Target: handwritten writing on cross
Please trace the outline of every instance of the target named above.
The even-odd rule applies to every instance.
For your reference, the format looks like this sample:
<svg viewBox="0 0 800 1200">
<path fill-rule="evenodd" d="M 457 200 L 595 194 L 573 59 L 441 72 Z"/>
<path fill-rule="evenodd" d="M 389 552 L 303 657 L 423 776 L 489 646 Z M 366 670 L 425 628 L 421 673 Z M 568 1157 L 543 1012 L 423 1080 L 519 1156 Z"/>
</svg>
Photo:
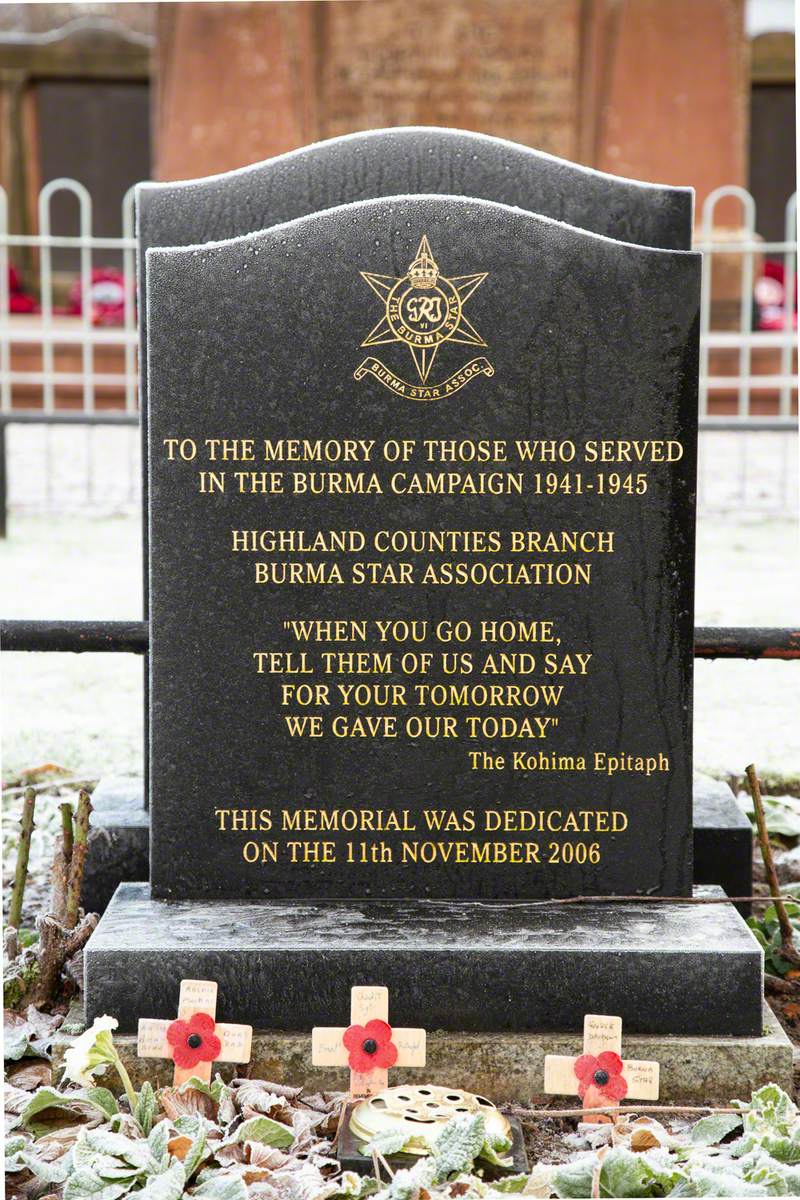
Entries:
<svg viewBox="0 0 800 1200">
<path fill-rule="evenodd" d="M 141 1018 L 138 1024 L 137 1055 L 143 1058 L 169 1058 L 175 1062 L 174 1087 L 194 1077 L 210 1082 L 213 1062 L 247 1063 L 251 1057 L 252 1026 L 216 1023 L 217 982 L 185 979 L 181 982 L 177 1021 Z"/>
<path fill-rule="evenodd" d="M 426 1033 L 424 1029 L 394 1029 L 388 1024 L 389 995 L 387 987 L 356 986 L 351 989 L 351 1022 L 348 1028 L 314 1028 L 312 1032 L 312 1063 L 316 1066 L 350 1066 L 350 1091 L 353 1096 L 368 1096 L 383 1090 L 388 1085 L 388 1068 L 396 1066 L 424 1066 L 426 1061 Z"/>
<path fill-rule="evenodd" d="M 551 1055 L 545 1057 L 545 1089 L 546 1094 L 579 1095 L 587 1112 L 584 1121 L 591 1123 L 611 1122 L 611 1118 L 606 1114 L 588 1115 L 590 1110 L 618 1105 L 623 1098 L 657 1100 L 659 1093 L 659 1064 L 655 1062 L 622 1059 L 622 1020 L 618 1017 L 587 1014 L 584 1019 L 584 1053 L 578 1057 Z"/>
</svg>

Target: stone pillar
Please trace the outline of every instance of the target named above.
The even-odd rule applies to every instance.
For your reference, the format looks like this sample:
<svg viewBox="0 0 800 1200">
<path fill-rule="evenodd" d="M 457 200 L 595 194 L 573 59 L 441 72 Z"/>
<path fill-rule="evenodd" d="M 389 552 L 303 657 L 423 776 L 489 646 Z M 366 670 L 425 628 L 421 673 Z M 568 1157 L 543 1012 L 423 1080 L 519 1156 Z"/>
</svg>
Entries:
<svg viewBox="0 0 800 1200">
<path fill-rule="evenodd" d="M 584 68 L 580 160 L 609 172 L 656 182 L 696 187 L 698 216 L 705 196 L 720 184 L 747 184 L 748 49 L 743 26 L 743 0 L 591 0 L 584 29 Z"/>
<path fill-rule="evenodd" d="M 181 4 L 159 6 L 154 123 L 156 178 L 170 180 L 220 172 L 279 154 L 311 141 L 375 127 L 418 124 L 447 125 L 503 136 L 571 159 L 577 156 L 580 61 L 580 0 L 492 0 L 404 0 L 332 0 L 326 3 Z"/>
<path fill-rule="evenodd" d="M 183 179 L 219 173 L 279 154 L 318 139 L 315 22 L 314 3 L 190 3 L 159 5 L 155 65 L 154 144 L 154 178 L 164 180 Z"/>
</svg>

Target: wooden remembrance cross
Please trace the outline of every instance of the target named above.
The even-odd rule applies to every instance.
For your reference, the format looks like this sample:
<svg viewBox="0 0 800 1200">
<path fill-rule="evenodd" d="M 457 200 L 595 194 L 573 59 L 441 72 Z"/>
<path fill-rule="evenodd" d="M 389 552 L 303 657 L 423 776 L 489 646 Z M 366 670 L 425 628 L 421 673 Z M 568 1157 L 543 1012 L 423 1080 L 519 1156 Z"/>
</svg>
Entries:
<svg viewBox="0 0 800 1200">
<path fill-rule="evenodd" d="M 620 1017 L 587 1014 L 584 1019 L 584 1053 L 578 1057 L 551 1055 L 545 1056 L 545 1094 L 579 1095 L 587 1112 L 584 1120 L 588 1123 L 611 1122 L 612 1118 L 606 1114 L 589 1115 L 592 1109 L 617 1106 L 624 1098 L 657 1100 L 659 1093 L 659 1064 L 655 1062 L 622 1059 L 622 1021 Z"/>
<path fill-rule="evenodd" d="M 368 1096 L 383 1090 L 388 1085 L 388 1068 L 396 1066 L 424 1066 L 426 1061 L 426 1033 L 424 1029 L 394 1029 L 388 1024 L 389 996 L 387 987 L 356 986 L 351 989 L 350 1027 L 346 1028 L 314 1028 L 312 1032 L 312 1064 L 316 1066 L 350 1066 L 350 1093 L 354 1096 Z"/>
<path fill-rule="evenodd" d="M 181 983 L 177 1021 L 141 1018 L 138 1025 L 137 1055 L 141 1058 L 171 1058 L 175 1064 L 173 1085 L 178 1086 L 193 1077 L 210 1082 L 213 1062 L 247 1063 L 251 1057 L 252 1026 L 216 1023 L 217 982 L 184 979 Z"/>
</svg>

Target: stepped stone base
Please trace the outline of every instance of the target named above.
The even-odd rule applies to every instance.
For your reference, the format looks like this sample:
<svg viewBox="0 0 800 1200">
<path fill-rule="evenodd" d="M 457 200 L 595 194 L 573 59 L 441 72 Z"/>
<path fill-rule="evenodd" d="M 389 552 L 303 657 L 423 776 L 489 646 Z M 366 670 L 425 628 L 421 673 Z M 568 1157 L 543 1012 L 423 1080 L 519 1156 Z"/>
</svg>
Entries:
<svg viewBox="0 0 800 1200">
<path fill-rule="evenodd" d="M 706 775 L 695 773 L 693 789 L 694 831 L 694 880 L 696 884 L 714 884 L 720 887 L 730 896 L 746 896 L 752 894 L 753 831 L 749 820 L 739 807 L 729 786 Z M 750 915 L 751 903 L 741 903 L 736 906 L 744 916 Z"/>
<path fill-rule="evenodd" d="M 109 776 L 99 782 L 93 791 L 90 840 L 82 887 L 81 902 L 86 912 L 103 912 L 120 883 L 127 881 L 145 881 L 149 879 L 150 815 L 144 805 L 144 785 L 141 777 Z"/>
<path fill-rule="evenodd" d="M 733 1098 L 745 1099 L 753 1089 L 771 1081 L 792 1093 L 792 1045 L 767 1005 L 763 1005 L 760 1034 L 751 1037 L 673 1036 L 623 1033 L 623 1051 L 628 1057 L 660 1062 L 660 1104 L 726 1104 Z M 425 1068 L 393 1070 L 390 1077 L 393 1084 L 430 1082 L 446 1086 L 457 1086 L 485 1095 L 498 1103 L 561 1103 L 556 1098 L 543 1096 L 544 1058 L 547 1054 L 578 1054 L 581 1042 L 581 1033 L 474 1033 L 431 1031 L 428 1036 L 428 1063 Z M 278 1083 L 305 1086 L 307 1091 L 344 1089 L 347 1083 L 346 1070 L 311 1067 L 311 1034 L 307 1032 L 258 1031 L 254 1034 L 251 1064 L 246 1068 L 229 1065 L 218 1068 L 226 1080 L 240 1073 Z M 137 1090 L 145 1078 L 165 1087 L 172 1079 L 172 1064 L 164 1060 L 144 1060 L 136 1057 L 136 1036 L 115 1036 L 115 1042 Z M 75 1009 L 59 1034 L 53 1049 L 54 1075 L 60 1076 L 64 1053 L 84 1027 L 82 1010 Z M 219 1011 L 222 1019 L 238 1019 L 242 1014 L 226 1006 Z M 305 1013 L 298 1008 L 295 1023 L 305 1021 Z M 738 1002 L 733 992 L 728 999 L 732 1007 Z M 152 1015 L 146 1003 L 141 1015 Z"/>
<path fill-rule="evenodd" d="M 143 882 L 149 879 L 150 816 L 144 805 L 143 780 L 139 777 L 116 776 L 102 779 L 92 795 L 93 810 L 91 852 L 87 861 L 81 900 L 86 911 L 103 912 L 121 882 Z M 695 774 L 693 794 L 694 812 L 694 881 L 698 884 L 717 884 L 729 895 L 750 895 L 752 888 L 752 835 L 749 821 L 739 808 L 728 786 L 706 775 Z M 742 915 L 748 915 L 750 905 L 739 905 Z"/>
<path fill-rule="evenodd" d="M 87 1018 L 108 1012 L 118 1017 L 122 1032 L 133 1032 L 140 1016 L 169 1018 L 176 1010 L 180 978 L 217 979 L 221 1018 L 285 1031 L 346 1021 L 352 984 L 389 983 L 392 993 L 390 1020 L 397 1025 L 470 1032 L 518 1032 L 581 1031 L 585 1012 L 609 1012 L 622 1016 L 626 1033 L 754 1036 L 762 1030 L 762 952 L 739 914 L 727 903 L 688 904 L 677 902 L 562 904 L 547 902 L 387 900 L 170 902 L 151 899 L 147 884 L 121 884 L 84 951 Z M 720 889 L 700 888 L 698 895 L 723 897 Z"/>
</svg>

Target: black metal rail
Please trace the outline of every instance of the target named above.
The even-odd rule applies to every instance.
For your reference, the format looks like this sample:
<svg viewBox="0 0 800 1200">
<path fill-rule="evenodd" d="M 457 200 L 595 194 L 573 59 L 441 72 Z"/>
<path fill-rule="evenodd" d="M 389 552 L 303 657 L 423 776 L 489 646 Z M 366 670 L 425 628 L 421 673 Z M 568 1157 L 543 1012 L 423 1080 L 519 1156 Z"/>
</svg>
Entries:
<svg viewBox="0 0 800 1200">
<path fill-rule="evenodd" d="M 149 624 L 144 621 L 64 621 L 0 620 L 0 648 L 4 651 L 55 652 L 117 652 L 145 654 L 149 647 Z M 696 627 L 694 657 L 708 659 L 768 659 L 791 660 L 800 659 L 800 630 L 779 627 Z"/>
</svg>

